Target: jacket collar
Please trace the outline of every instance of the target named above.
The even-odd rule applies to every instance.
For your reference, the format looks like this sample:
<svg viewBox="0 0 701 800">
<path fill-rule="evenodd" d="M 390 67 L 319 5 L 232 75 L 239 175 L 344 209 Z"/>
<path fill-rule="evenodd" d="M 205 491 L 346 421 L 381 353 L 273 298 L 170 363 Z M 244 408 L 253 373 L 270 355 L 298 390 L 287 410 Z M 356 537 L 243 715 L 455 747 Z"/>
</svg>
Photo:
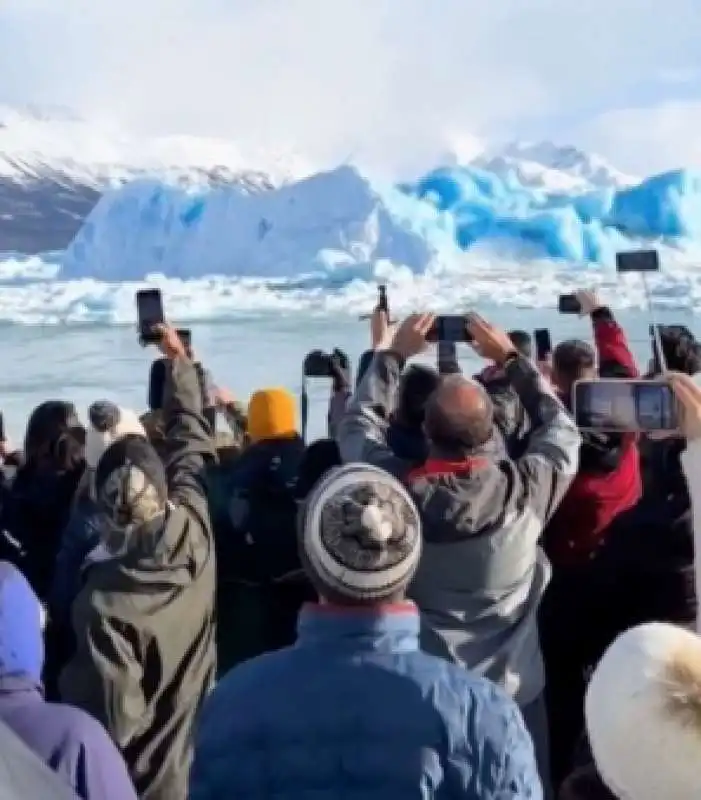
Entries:
<svg viewBox="0 0 701 800">
<path fill-rule="evenodd" d="M 344 607 L 333 605 L 308 604 L 303 607 L 298 620 L 298 647 L 316 646 L 358 651 L 411 652 L 419 649 L 420 620 L 417 608 L 413 603 L 408 602 L 389 604 L 368 608 Z"/>
</svg>

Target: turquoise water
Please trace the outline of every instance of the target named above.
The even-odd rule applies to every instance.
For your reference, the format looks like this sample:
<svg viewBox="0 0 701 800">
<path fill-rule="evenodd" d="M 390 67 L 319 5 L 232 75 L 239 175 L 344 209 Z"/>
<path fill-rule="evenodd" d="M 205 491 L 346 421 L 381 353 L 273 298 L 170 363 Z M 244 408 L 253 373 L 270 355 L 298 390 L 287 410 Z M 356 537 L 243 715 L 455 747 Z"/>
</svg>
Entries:
<svg viewBox="0 0 701 800">
<path fill-rule="evenodd" d="M 50 398 L 72 399 L 82 413 L 93 400 L 106 397 L 137 410 L 145 409 L 149 366 L 156 353 L 139 347 L 133 327 L 127 326 L 3 326 L 4 378 L 0 401 L 9 434 L 16 442 L 22 437 L 28 413 L 41 401 Z M 301 384 L 301 363 L 306 352 L 317 347 L 328 351 L 338 345 L 355 360 L 369 343 L 368 324 L 348 317 L 307 319 L 299 315 L 246 316 L 226 323 L 192 323 L 193 343 L 198 355 L 213 372 L 216 384 L 230 388 L 244 401 L 254 389 L 266 386 L 286 386 L 297 394 Z M 554 342 L 571 337 L 590 338 L 590 321 L 559 315 L 551 310 L 505 308 L 479 308 L 486 317 L 508 329 L 549 327 Z M 640 363 L 646 364 L 651 354 L 647 334 L 649 318 L 638 311 L 622 311 L 617 315 L 627 332 Z M 310 435 L 315 436 L 324 433 L 328 382 L 314 381 L 310 391 Z M 678 312 L 658 313 L 659 322 L 686 324 L 701 336 L 701 327 L 690 313 Z M 460 349 L 464 370 L 475 372 L 481 362 L 466 345 Z M 430 351 L 425 359 L 436 358 Z"/>
</svg>

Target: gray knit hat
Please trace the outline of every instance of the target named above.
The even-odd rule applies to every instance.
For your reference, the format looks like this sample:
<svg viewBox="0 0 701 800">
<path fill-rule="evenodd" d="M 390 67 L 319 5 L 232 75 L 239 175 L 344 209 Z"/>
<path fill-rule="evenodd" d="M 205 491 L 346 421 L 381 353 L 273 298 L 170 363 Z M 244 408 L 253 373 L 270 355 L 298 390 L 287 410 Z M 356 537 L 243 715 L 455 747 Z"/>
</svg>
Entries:
<svg viewBox="0 0 701 800">
<path fill-rule="evenodd" d="M 300 524 L 300 548 L 304 565 L 317 589 L 328 597 L 362 601 L 377 601 L 397 595 L 408 585 L 418 565 L 422 546 L 420 517 L 415 505 L 405 488 L 386 471 L 360 462 L 332 469 L 313 489 L 301 511 Z"/>
</svg>

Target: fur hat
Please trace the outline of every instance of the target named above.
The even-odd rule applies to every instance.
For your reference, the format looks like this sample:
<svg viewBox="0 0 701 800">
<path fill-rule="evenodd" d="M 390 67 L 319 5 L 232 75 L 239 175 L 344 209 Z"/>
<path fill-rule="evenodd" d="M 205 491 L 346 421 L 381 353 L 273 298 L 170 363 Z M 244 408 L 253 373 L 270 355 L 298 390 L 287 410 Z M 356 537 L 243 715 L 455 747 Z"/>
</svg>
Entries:
<svg viewBox="0 0 701 800">
<path fill-rule="evenodd" d="M 384 470 L 365 464 L 348 464 L 331 470 L 311 492 L 301 512 L 300 531 L 302 560 L 312 582 L 321 594 L 330 599 L 360 602 L 377 602 L 400 594 L 412 579 L 420 558 L 422 542 L 420 516 L 406 488 Z"/>
<path fill-rule="evenodd" d="M 97 401 L 90 406 L 88 413 L 90 423 L 86 433 L 85 456 L 87 465 L 90 469 L 94 470 L 105 451 L 122 436 L 133 434 L 147 438 L 147 433 L 138 416 L 134 411 L 120 407 L 108 401 Z"/>
<path fill-rule="evenodd" d="M 619 636 L 608 649 L 594 671 L 587 691 L 585 704 L 586 722 L 591 748 L 601 777 L 616 796 L 640 800 L 695 800 L 701 796 L 701 774 L 698 763 L 701 758 L 701 638 L 684 628 L 662 623 L 651 623 L 632 628 Z"/>
</svg>

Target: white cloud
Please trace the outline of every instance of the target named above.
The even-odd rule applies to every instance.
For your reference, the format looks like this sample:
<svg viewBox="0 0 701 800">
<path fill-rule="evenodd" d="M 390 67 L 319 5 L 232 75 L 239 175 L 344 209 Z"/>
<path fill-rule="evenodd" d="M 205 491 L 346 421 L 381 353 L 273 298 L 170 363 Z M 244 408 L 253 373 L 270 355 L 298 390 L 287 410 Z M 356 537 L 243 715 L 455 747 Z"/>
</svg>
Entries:
<svg viewBox="0 0 701 800">
<path fill-rule="evenodd" d="M 12 102 L 62 103 L 92 114 L 116 118 L 148 131 L 226 135 L 248 144 L 282 143 L 333 161 L 352 154 L 397 165 L 423 160 L 457 134 L 519 136 L 521 123 L 608 105 L 636 92 L 639 85 L 661 71 L 687 69 L 696 55 L 698 0 L 667 0 L 663 16 L 655 4 L 642 4 L 637 0 L 587 0 L 587 4 L 569 0 L 440 0 L 221 0 L 0 0 L 0 99 Z"/>
<path fill-rule="evenodd" d="M 634 174 L 644 174 L 648 172 L 683 167 L 701 168 L 701 138 L 697 135 L 701 127 L 701 100 L 669 102 L 652 107 L 628 108 L 604 113 L 579 129 L 576 133 L 585 145 L 615 160 L 618 167 Z"/>
</svg>

